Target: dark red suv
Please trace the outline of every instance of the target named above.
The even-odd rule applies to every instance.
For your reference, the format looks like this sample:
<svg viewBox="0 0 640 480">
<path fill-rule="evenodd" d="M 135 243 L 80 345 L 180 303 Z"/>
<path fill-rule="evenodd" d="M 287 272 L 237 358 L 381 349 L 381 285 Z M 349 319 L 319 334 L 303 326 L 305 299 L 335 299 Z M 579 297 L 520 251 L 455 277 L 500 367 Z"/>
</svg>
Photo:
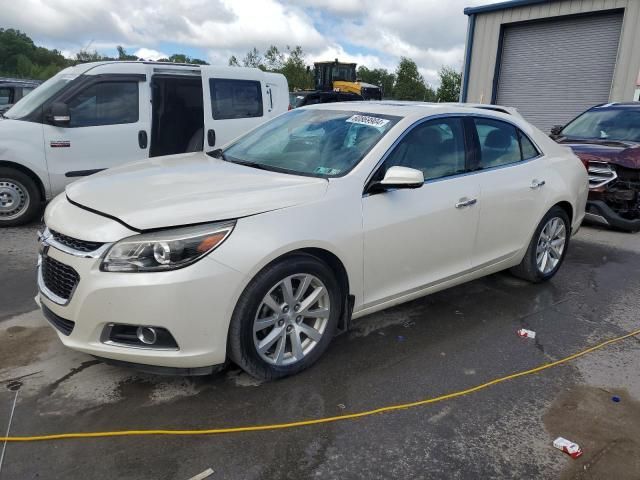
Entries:
<svg viewBox="0 0 640 480">
<path fill-rule="evenodd" d="M 640 102 L 614 103 L 595 106 L 586 111 L 563 127 L 558 125 L 552 129 L 551 136 L 559 143 L 569 145 L 588 169 L 590 190 L 586 219 L 623 230 L 635 232 L 640 230 Z"/>
</svg>

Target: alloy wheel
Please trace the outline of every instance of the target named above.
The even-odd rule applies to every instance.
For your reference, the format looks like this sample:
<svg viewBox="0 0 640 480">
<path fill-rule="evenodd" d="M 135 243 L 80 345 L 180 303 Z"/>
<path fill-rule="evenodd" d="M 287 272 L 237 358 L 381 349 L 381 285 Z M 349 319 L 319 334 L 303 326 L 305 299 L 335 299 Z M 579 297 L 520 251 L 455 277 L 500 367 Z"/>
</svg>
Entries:
<svg viewBox="0 0 640 480">
<path fill-rule="evenodd" d="M 546 275 L 553 271 L 558 265 L 562 257 L 566 244 L 566 230 L 564 221 L 558 217 L 553 217 L 546 223 L 539 236 L 536 249 L 536 260 L 537 266 L 540 272 Z"/>
<path fill-rule="evenodd" d="M 312 274 L 295 274 L 285 278 L 272 287 L 262 300 L 259 306 L 253 322 L 253 333 L 254 345 L 259 356 L 270 364 L 280 366 L 289 365 L 303 360 L 316 346 L 321 340 L 325 332 L 330 316 L 331 309 L 329 292 L 323 282 Z"/>
</svg>

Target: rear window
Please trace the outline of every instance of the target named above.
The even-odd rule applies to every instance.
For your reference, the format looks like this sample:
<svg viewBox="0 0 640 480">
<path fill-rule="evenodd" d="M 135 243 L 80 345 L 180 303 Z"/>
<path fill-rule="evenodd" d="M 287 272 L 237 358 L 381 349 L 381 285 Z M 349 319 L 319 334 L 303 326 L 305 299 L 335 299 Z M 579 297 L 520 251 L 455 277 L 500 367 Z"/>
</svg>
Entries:
<svg viewBox="0 0 640 480">
<path fill-rule="evenodd" d="M 263 116 L 263 105 L 261 84 L 259 81 L 227 79 L 210 79 L 210 87 L 213 118 L 217 120 L 232 119 L 250 118 Z"/>
</svg>

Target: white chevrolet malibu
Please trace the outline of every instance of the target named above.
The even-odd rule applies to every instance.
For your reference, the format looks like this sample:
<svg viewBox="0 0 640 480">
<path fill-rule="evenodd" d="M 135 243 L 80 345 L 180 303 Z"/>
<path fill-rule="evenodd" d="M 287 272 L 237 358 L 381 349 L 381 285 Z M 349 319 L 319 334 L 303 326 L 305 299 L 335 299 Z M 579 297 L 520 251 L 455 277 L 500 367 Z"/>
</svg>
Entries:
<svg viewBox="0 0 640 480">
<path fill-rule="evenodd" d="M 296 109 L 257 128 L 220 150 L 162 157 L 117 167 L 69 185 L 46 209 L 38 274 L 39 300 L 44 314 L 66 346 L 120 364 L 173 373 L 206 374 L 229 359 L 254 376 L 269 379 L 295 374 L 314 363 L 327 349 L 332 338 L 355 318 L 505 269 L 533 283 L 548 280 L 558 271 L 566 254 L 570 237 L 581 226 L 588 189 L 587 172 L 577 157 L 520 118 L 503 113 L 454 105 L 349 102 Z"/>
</svg>

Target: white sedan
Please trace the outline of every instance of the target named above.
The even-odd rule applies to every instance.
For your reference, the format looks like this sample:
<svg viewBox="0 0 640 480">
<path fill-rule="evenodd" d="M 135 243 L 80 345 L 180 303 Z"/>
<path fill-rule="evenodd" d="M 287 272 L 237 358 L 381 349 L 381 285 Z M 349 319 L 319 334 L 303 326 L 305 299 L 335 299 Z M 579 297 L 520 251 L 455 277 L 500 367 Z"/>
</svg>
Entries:
<svg viewBox="0 0 640 480">
<path fill-rule="evenodd" d="M 571 236 L 583 221 L 588 186 L 586 169 L 576 156 L 518 117 L 494 111 L 454 105 L 349 102 L 308 107 L 291 111 L 246 134 L 222 150 L 155 158 L 115 168 L 74 183 L 46 209 L 38 274 L 39 300 L 44 314 L 66 346 L 117 363 L 177 373 L 206 374 L 229 358 L 253 376 L 270 379 L 291 375 L 313 364 L 326 350 L 333 336 L 355 318 L 505 269 L 534 283 L 553 278 L 564 260 Z"/>
</svg>

